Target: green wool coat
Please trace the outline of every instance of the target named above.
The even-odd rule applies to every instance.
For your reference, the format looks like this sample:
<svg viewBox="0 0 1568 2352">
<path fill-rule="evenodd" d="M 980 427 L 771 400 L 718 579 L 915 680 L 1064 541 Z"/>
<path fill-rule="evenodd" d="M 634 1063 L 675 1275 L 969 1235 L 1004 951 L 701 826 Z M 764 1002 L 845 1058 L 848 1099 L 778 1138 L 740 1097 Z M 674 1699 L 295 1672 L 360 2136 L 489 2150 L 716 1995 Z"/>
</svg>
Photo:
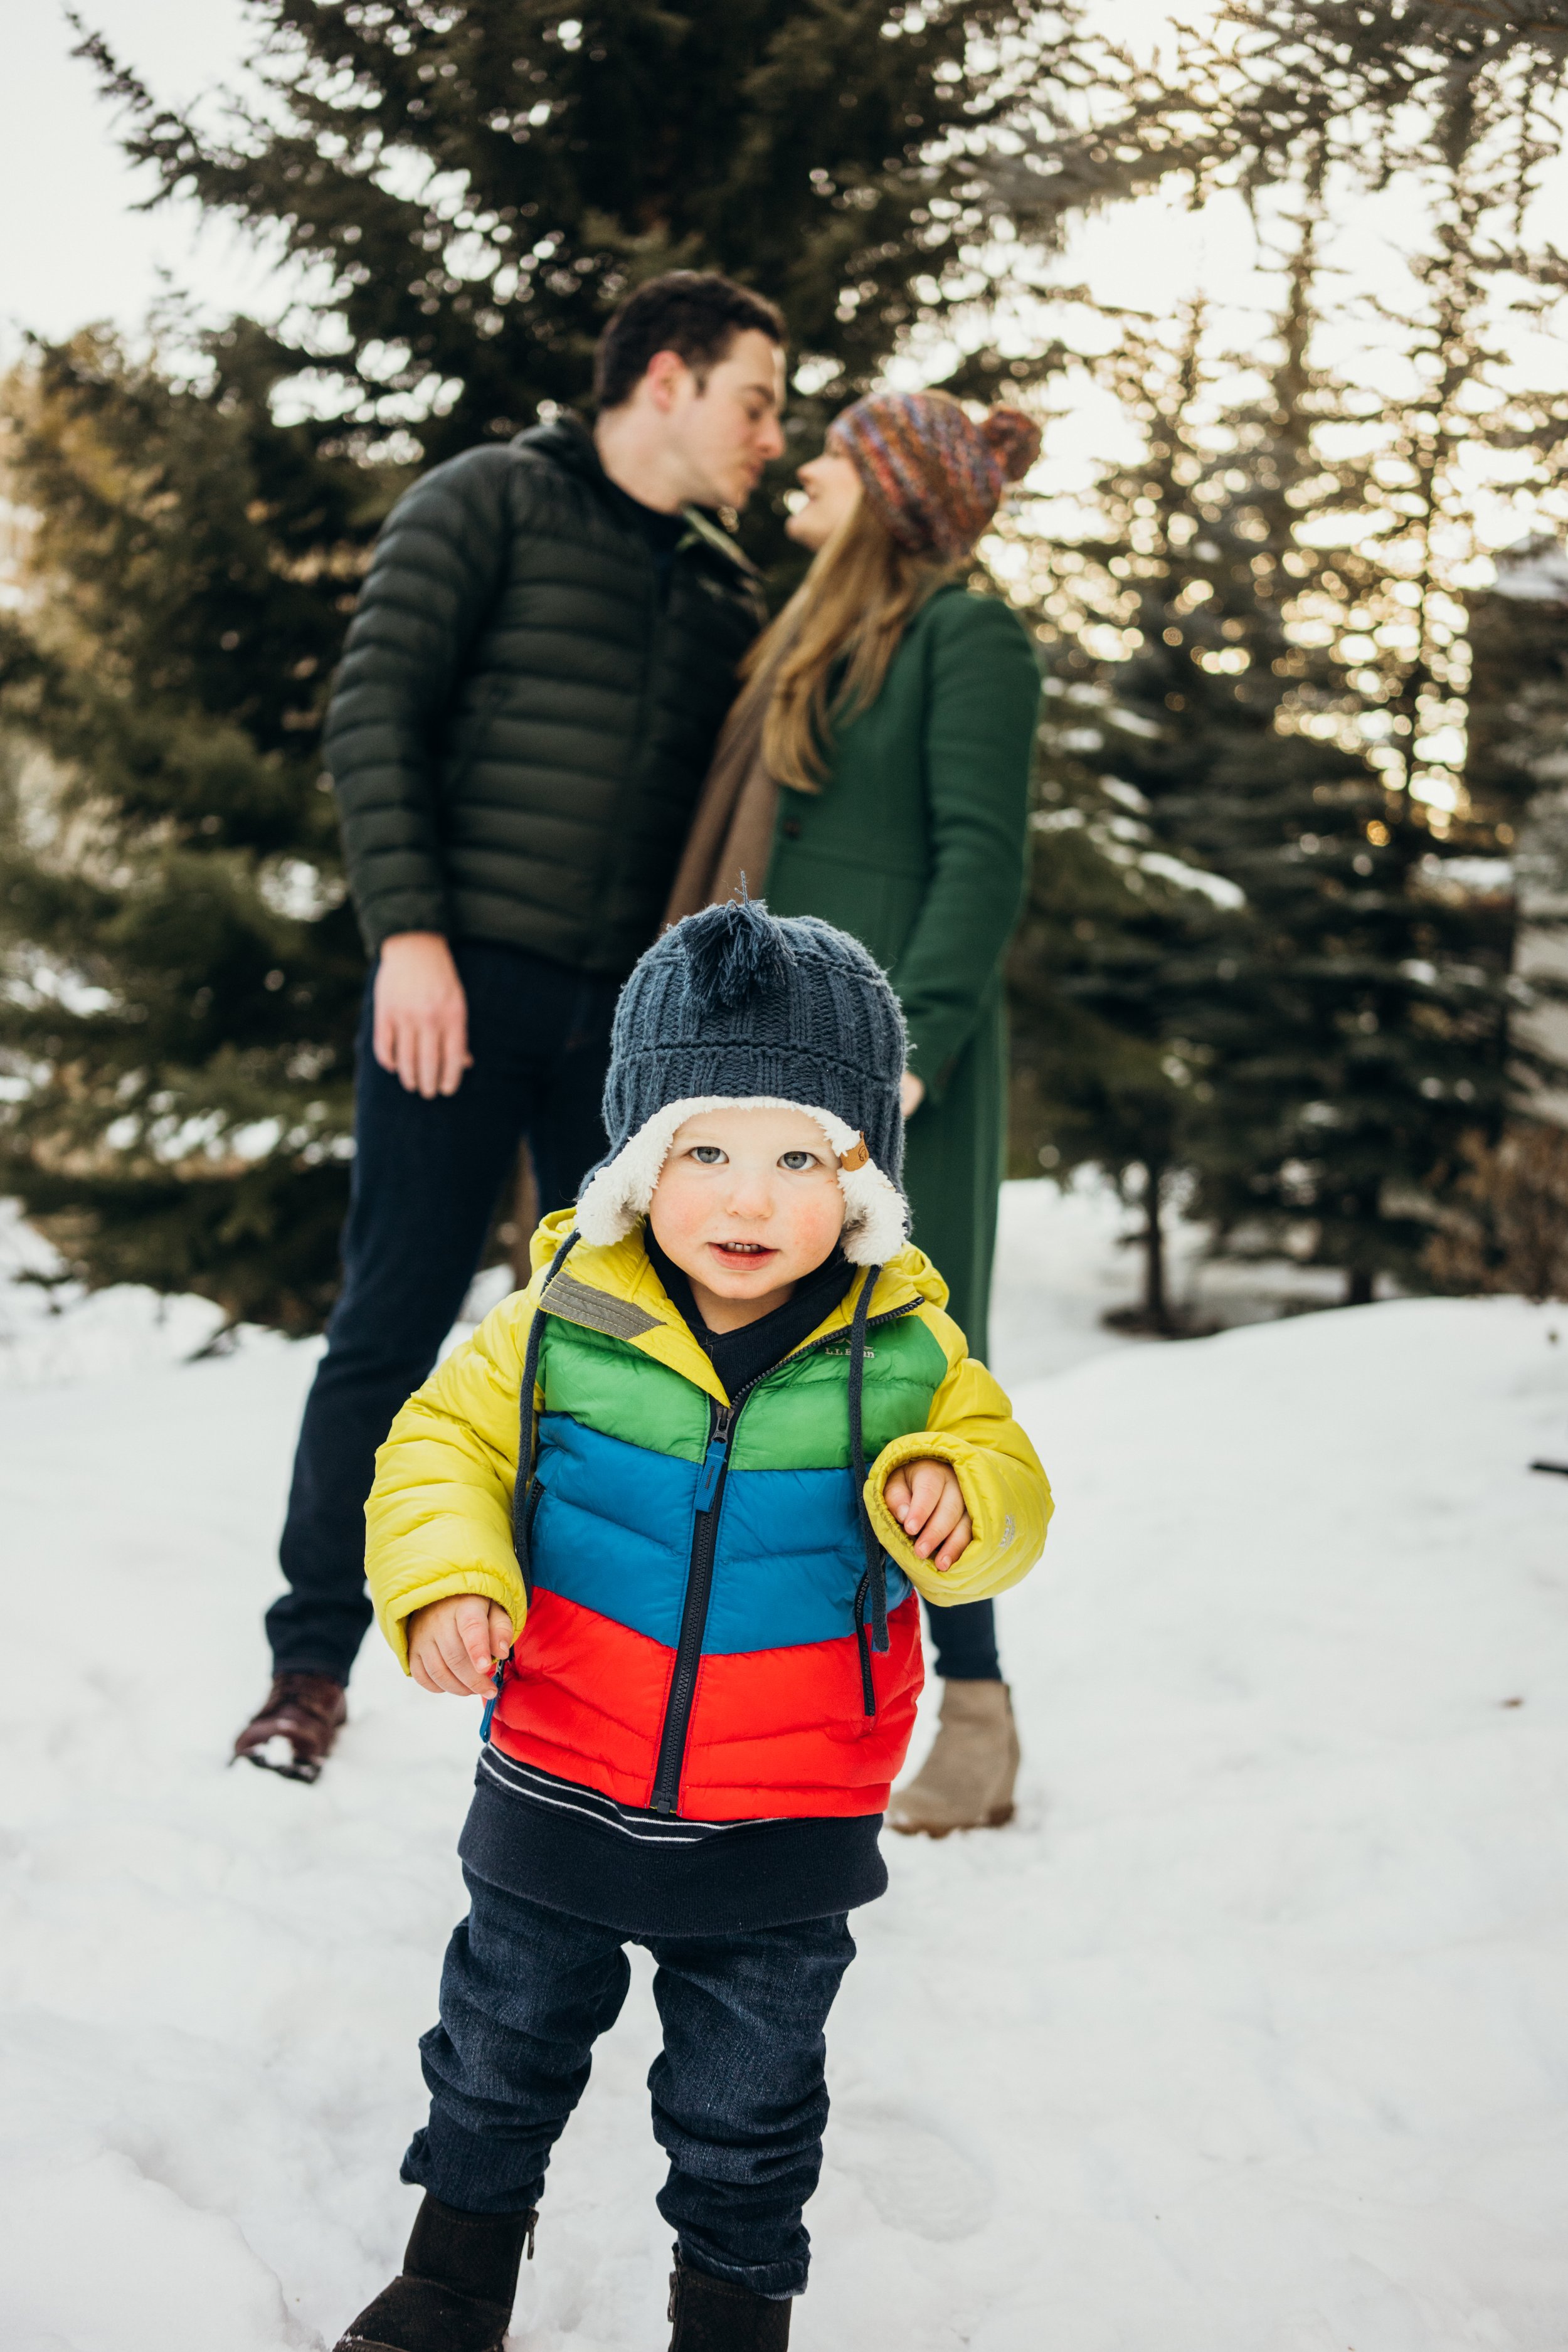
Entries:
<svg viewBox="0 0 1568 2352">
<path fill-rule="evenodd" d="M 951 585 L 937 592 L 915 616 L 891 662 L 879 699 L 838 730 L 822 792 L 782 791 L 765 897 L 775 915 L 816 914 L 859 937 L 888 971 L 910 1026 L 910 1068 L 924 1080 L 927 1097 L 908 1125 L 905 1182 L 913 1214 L 913 1237 L 950 1284 L 951 1311 L 980 1360 L 988 1355 L 987 1309 L 1005 1137 L 1006 1049 L 1002 958 L 1021 906 L 1026 864 L 1028 784 L 1040 674 L 1026 630 L 1007 604 Z"/>
</svg>

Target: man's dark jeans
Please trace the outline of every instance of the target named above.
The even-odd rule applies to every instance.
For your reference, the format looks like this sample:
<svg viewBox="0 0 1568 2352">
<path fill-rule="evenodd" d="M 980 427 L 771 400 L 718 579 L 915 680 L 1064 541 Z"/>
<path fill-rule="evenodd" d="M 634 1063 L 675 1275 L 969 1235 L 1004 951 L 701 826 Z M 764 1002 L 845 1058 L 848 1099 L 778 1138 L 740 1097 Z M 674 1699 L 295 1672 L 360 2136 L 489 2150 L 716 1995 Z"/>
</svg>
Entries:
<svg viewBox="0 0 1568 2352">
<path fill-rule="evenodd" d="M 303 1419 L 279 1557 L 290 1591 L 268 1611 L 267 1625 L 277 1670 L 314 1670 L 345 1683 L 373 1612 L 363 1587 L 363 1505 L 374 1476 L 374 1454 L 399 1407 L 428 1374 L 475 1272 L 498 1196 L 526 1135 L 537 1174 L 542 1214 L 572 1202 L 583 1175 L 605 1151 L 600 1108 L 617 982 L 585 976 L 518 949 L 468 941 L 453 950 L 468 999 L 470 1067 L 455 1096 L 426 1102 L 378 1066 L 371 1050 L 373 972 L 358 1040 L 354 1166 L 343 1245 L 343 1282 Z"/>
<path fill-rule="evenodd" d="M 420 2042 L 432 2112 L 405 2157 L 401 2177 L 462 2211 L 518 2213 L 539 2202 L 549 2154 L 588 2082 L 594 2042 L 618 2017 L 630 1979 L 626 1943 L 642 1943 L 657 1961 L 654 1988 L 664 2045 L 649 2074 L 654 2133 L 671 2162 L 658 2206 L 691 2265 L 769 2297 L 796 2295 L 805 2287 L 810 2245 L 801 2211 L 817 2186 L 828 2100 L 824 2079 L 826 2020 L 855 1948 L 845 1915 L 716 1937 L 634 1937 L 539 1905 L 466 1873 L 471 1912 L 451 1937 L 441 1979 L 440 2021 Z"/>
</svg>

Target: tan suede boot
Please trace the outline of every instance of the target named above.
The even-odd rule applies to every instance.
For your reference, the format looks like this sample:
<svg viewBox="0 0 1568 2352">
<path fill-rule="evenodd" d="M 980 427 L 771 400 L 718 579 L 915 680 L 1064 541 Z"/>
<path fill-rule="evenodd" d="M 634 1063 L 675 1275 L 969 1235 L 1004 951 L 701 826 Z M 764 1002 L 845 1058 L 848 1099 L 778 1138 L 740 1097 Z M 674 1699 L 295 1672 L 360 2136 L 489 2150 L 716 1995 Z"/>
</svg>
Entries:
<svg viewBox="0 0 1568 2352">
<path fill-rule="evenodd" d="M 901 1832 L 942 1837 L 954 1830 L 1003 1825 L 1014 1816 L 1014 1787 L 1021 1757 L 1007 1685 L 1000 1682 L 948 1680 L 943 1684 L 939 1733 L 925 1763 L 914 1780 L 893 1795 L 888 1816 L 889 1826 Z"/>
</svg>

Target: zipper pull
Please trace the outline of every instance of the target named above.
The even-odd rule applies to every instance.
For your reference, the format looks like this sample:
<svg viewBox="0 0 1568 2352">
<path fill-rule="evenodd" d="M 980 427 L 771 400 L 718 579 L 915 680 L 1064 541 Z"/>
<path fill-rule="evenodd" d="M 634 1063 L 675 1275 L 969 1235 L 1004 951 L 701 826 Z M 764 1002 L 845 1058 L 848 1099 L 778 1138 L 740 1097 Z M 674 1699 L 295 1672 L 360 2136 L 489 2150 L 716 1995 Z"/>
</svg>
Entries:
<svg viewBox="0 0 1568 2352">
<path fill-rule="evenodd" d="M 493 1677 L 493 1693 L 486 1704 L 481 1717 L 480 1732 L 481 1745 L 488 1741 L 492 1719 L 502 1686 L 507 1665 L 510 1661 L 510 1653 L 498 1663 Z"/>
<path fill-rule="evenodd" d="M 711 1509 L 726 1457 L 730 1433 L 731 1412 L 729 1408 L 720 1408 L 716 1410 L 712 1433 L 700 1471 L 696 1494 L 696 1509 L 700 1514 Z"/>
</svg>

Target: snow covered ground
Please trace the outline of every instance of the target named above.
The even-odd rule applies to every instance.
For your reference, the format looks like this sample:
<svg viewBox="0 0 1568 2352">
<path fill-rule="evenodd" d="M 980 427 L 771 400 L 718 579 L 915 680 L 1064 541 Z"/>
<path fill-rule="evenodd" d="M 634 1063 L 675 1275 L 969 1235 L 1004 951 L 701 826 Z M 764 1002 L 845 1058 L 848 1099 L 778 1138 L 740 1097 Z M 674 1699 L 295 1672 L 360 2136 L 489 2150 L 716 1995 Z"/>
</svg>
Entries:
<svg viewBox="0 0 1568 2352">
<path fill-rule="evenodd" d="M 59 1276 L 56 1254 L 19 1218 L 14 1202 L 0 1200 L 0 1390 L 142 1371 L 155 1363 L 177 1363 L 190 1360 L 215 1337 L 225 1322 L 221 1308 L 195 1296 L 165 1298 L 142 1286 L 124 1285 L 90 1295 Z"/>
<path fill-rule="evenodd" d="M 1260 1324 L 1176 1348 L 1112 1339 L 1096 1318 L 1133 1286 L 1106 1202 L 1011 1187 L 998 1351 L 1059 1494 L 1048 1559 L 1003 1619 L 1027 1759 L 1021 1820 L 1007 1832 L 891 1846 L 892 1891 L 857 1920 L 860 1951 L 829 2031 L 835 2111 L 813 2223 L 818 2259 L 793 2341 L 816 2352 L 1544 2352 L 1563 2340 L 1568 2290 L 1568 1480 L 1529 1475 L 1535 1454 L 1568 1459 L 1568 1312 L 1501 1302 L 1410 1302 Z M 395 2164 L 421 2102 L 416 2052 L 461 1888 L 452 1848 L 472 1769 L 473 1713 L 419 1695 L 368 1644 L 340 1756 L 314 1790 L 223 1764 L 229 1738 L 263 1686 L 259 1632 L 294 1426 L 315 1351 L 252 1334 L 227 1358 L 182 1362 L 212 1328 L 209 1310 L 117 1294 L 49 1317 L 45 1294 L 5 1303 L 12 1383 L 0 1403 L 0 1513 L 9 1691 L 0 1732 L 0 2341 L 8 2352 L 275 2352 L 325 2344 L 395 2264 L 414 2203 Z M 650 2352 L 661 2345 L 668 2251 L 643 2084 L 656 2028 L 645 1965 L 557 2159 L 512 2341 L 533 2352 Z"/>
</svg>

